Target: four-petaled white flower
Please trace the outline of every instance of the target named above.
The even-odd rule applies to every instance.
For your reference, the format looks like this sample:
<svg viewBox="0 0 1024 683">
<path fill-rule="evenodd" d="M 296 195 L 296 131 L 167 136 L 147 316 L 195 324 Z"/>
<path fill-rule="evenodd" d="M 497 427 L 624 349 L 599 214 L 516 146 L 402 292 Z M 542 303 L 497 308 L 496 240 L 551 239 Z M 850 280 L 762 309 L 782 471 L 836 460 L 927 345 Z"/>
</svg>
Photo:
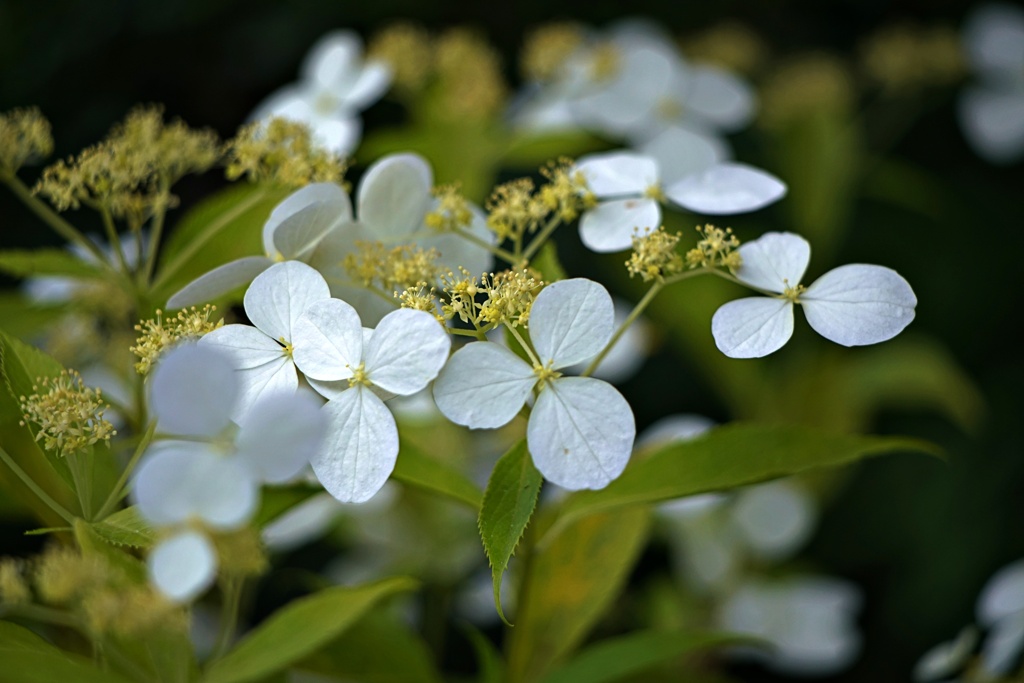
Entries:
<svg viewBox="0 0 1024 683">
<path fill-rule="evenodd" d="M 492 342 L 472 342 L 455 353 L 434 384 L 434 397 L 441 412 L 454 422 L 473 428 L 497 428 L 514 419 L 536 386 L 539 390 L 527 426 L 527 445 L 537 468 L 549 480 L 567 489 L 600 489 L 619 476 L 628 461 L 635 436 L 635 423 L 629 404 L 609 383 L 589 377 L 562 377 L 558 370 L 596 356 L 613 335 L 613 305 L 609 293 L 600 285 L 587 279 L 570 279 L 551 284 L 538 295 L 530 312 L 529 331 L 538 362 L 532 366 L 504 347 Z"/>
<path fill-rule="evenodd" d="M 612 152 L 581 157 L 576 166 L 586 179 L 589 188 L 600 201 L 597 206 L 583 213 L 580 222 L 580 238 L 586 246 L 597 252 L 612 252 L 630 248 L 634 234 L 658 228 L 661 224 L 660 201 L 666 201 L 697 213 L 719 215 L 742 213 L 758 209 L 780 199 L 786 192 L 786 185 L 770 174 L 745 164 L 715 161 L 716 152 L 708 148 L 703 155 L 694 155 L 694 165 L 675 164 L 671 171 L 680 175 L 664 178 L 660 165 L 653 157 L 629 152 Z M 671 135 L 686 138 L 689 142 L 678 139 L 680 146 L 692 143 L 695 149 L 705 144 L 682 131 L 673 131 Z"/>
<path fill-rule="evenodd" d="M 969 18 L 963 34 L 964 49 L 970 65 L 980 82 L 965 89 L 959 98 L 958 110 L 961 126 L 968 141 L 979 155 L 993 163 L 1010 163 L 1020 158 L 1024 152 L 1024 10 L 1014 5 L 995 3 L 981 6 Z"/>
<path fill-rule="evenodd" d="M 358 313 L 346 301 L 328 299 L 311 304 L 295 324 L 295 362 L 316 389 L 329 399 L 322 411 L 330 419 L 325 446 L 312 460 L 314 472 L 327 491 L 342 502 L 364 502 L 383 486 L 394 467 L 398 452 L 398 433 L 394 418 L 374 389 L 406 397 L 425 388 L 447 361 L 450 348 L 449 335 L 431 314 L 409 309 L 400 309 L 385 316 L 371 334 L 365 335 Z"/>
<path fill-rule="evenodd" d="M 243 257 L 220 266 L 194 280 L 170 297 L 166 307 L 173 309 L 205 303 L 248 283 L 277 262 L 288 260 L 308 262 L 318 244 L 330 233 L 351 222 L 352 216 L 351 200 L 343 188 L 333 183 L 314 183 L 300 189 L 288 196 L 273 209 L 263 227 L 264 256 Z"/>
<path fill-rule="evenodd" d="M 251 118 L 255 121 L 277 116 L 309 125 L 318 143 L 339 154 L 348 154 L 357 146 L 361 133 L 361 123 L 357 114 L 382 96 L 391 82 L 391 69 L 381 61 L 364 61 L 362 42 L 358 35 L 351 31 L 334 31 L 321 38 L 311 49 L 302 65 L 300 81 L 286 86 L 272 94 L 258 106 Z"/>
<path fill-rule="evenodd" d="M 800 284 L 810 259 L 810 247 L 807 241 L 795 234 L 770 232 L 757 239 L 743 244 L 737 249 L 743 261 L 735 276 L 741 281 L 776 296 L 743 298 L 722 305 L 712 318 L 712 333 L 719 349 L 730 358 L 762 357 L 781 348 L 791 337 L 794 325 L 793 304 L 802 304 L 809 325 L 825 338 L 845 346 L 859 346 L 882 342 L 899 334 L 914 318 L 917 300 L 908 282 L 893 270 L 877 265 L 852 264 L 838 267 L 824 274 L 806 288 Z"/>
<path fill-rule="evenodd" d="M 297 261 L 286 261 L 273 266 L 256 277 L 244 295 L 244 311 L 255 327 L 238 324 L 226 325 L 207 334 L 200 340 L 200 344 L 222 350 L 229 356 L 236 371 L 241 388 L 241 396 L 236 405 L 236 416 L 246 416 L 263 394 L 294 393 L 298 387 L 298 376 L 293 359 L 293 348 L 296 321 L 311 304 L 331 298 L 329 288 L 323 277 L 311 267 Z"/>
<path fill-rule="evenodd" d="M 184 530 L 184 526 L 198 521 L 211 530 L 234 530 L 245 524 L 256 510 L 261 482 L 280 483 L 294 478 L 307 464 L 320 445 L 326 424 L 312 395 L 291 393 L 267 396 L 239 419 L 232 420 L 241 392 L 229 358 L 220 351 L 188 342 L 167 352 L 155 369 L 150 380 L 150 406 L 157 421 L 158 432 L 166 436 L 147 451 L 134 476 L 132 497 L 141 515 L 152 525 L 178 530 L 158 543 L 149 557 L 150 574 L 155 586 L 172 599 L 186 602 L 206 589 L 216 574 L 216 555 L 209 540 L 196 530 Z"/>
</svg>

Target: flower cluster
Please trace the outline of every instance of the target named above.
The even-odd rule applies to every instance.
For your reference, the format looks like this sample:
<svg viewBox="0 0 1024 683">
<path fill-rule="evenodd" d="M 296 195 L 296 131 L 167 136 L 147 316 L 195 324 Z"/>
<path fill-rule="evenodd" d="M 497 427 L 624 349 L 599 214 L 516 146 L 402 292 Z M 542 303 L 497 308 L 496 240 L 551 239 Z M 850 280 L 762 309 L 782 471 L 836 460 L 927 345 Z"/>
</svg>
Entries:
<svg viewBox="0 0 1024 683">
<path fill-rule="evenodd" d="M 108 443 L 116 431 L 103 415 L 110 407 L 102 401 L 102 390 L 86 387 L 80 375 L 74 370 L 64 370 L 59 376 L 38 378 L 31 395 L 20 397 L 20 405 L 23 412 L 23 425 L 32 424 L 36 430 L 35 439 L 42 442 L 44 448 L 62 457 L 83 451 L 100 442 Z"/>
</svg>

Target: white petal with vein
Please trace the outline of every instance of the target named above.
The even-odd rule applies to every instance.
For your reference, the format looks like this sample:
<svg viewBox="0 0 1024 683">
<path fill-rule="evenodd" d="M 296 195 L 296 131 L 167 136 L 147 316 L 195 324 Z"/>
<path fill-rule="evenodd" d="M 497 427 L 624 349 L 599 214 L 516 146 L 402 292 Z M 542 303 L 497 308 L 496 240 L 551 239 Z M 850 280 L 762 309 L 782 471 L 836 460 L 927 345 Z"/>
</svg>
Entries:
<svg viewBox="0 0 1024 683">
<path fill-rule="evenodd" d="M 458 424 L 474 428 L 497 428 L 512 420 L 523 406 L 537 379 L 530 365 L 503 346 L 490 342 L 473 342 L 455 352 L 433 384 L 433 395 L 438 408 L 449 419 Z"/>
<path fill-rule="evenodd" d="M 274 264 L 272 259 L 262 256 L 254 256 L 241 258 L 218 267 L 197 278 L 179 290 L 169 298 L 166 305 L 167 309 L 177 309 L 202 304 L 227 294 L 237 288 L 247 284 Z"/>
<path fill-rule="evenodd" d="M 810 260 L 810 244 L 801 236 L 791 233 L 768 232 L 757 239 L 743 244 L 737 250 L 741 258 L 741 266 L 736 272 L 737 278 L 746 283 L 762 289 L 782 294 L 786 286 L 795 287 L 800 284 Z"/>
<path fill-rule="evenodd" d="M 614 306 L 610 295 L 602 285 L 586 278 L 574 278 L 553 283 L 544 288 L 537 297 L 531 309 L 529 325 L 532 341 L 542 363 L 555 362 L 552 367 L 556 369 L 584 361 L 596 356 L 612 336 L 614 325 Z"/>
<path fill-rule="evenodd" d="M 448 359 L 451 345 L 450 338 L 442 325 L 430 313 L 409 309 L 399 309 L 385 316 L 374 330 L 365 352 L 365 367 L 369 380 L 376 386 L 398 395 L 411 395 L 425 388 L 429 382 L 435 378 Z"/>
<path fill-rule="evenodd" d="M 768 297 L 752 297 L 732 301 L 721 306 L 712 317 L 712 334 L 718 349 L 731 358 L 756 358 L 765 356 L 784 346 L 793 333 L 793 304 L 787 300 Z"/>
<path fill-rule="evenodd" d="M 809 287 L 800 299 L 809 324 L 821 335 L 844 346 L 858 346 L 877 343 L 890 339 L 898 334 L 914 319 L 917 300 L 908 282 L 892 269 L 874 265 L 850 264 L 832 270 L 824 274 Z"/>
<path fill-rule="evenodd" d="M 582 215 L 579 228 L 581 240 L 589 249 L 599 253 L 622 251 L 631 247 L 634 235 L 642 235 L 659 227 L 661 223 L 661 210 L 656 200 L 643 198 L 603 201 L 602 203 Z"/>
<path fill-rule="evenodd" d="M 702 172 L 690 175 L 668 186 L 664 193 L 671 201 L 688 210 L 709 215 L 728 215 L 754 211 L 781 199 L 786 193 L 786 185 L 773 175 L 751 166 L 734 162 L 726 162 L 717 164 Z"/>
<path fill-rule="evenodd" d="M 290 342 L 294 324 L 308 306 L 316 301 L 330 298 L 329 288 L 323 277 L 311 267 L 295 261 L 287 261 L 276 264 L 254 279 L 244 297 L 244 309 L 253 325 L 272 339 Z"/>
<path fill-rule="evenodd" d="M 349 378 L 362 362 L 363 352 L 363 333 L 359 315 L 351 305 L 338 299 L 326 299 L 311 304 L 296 323 L 293 335 L 293 356 L 296 366 L 309 378 L 325 381 L 335 381 Z"/>
</svg>

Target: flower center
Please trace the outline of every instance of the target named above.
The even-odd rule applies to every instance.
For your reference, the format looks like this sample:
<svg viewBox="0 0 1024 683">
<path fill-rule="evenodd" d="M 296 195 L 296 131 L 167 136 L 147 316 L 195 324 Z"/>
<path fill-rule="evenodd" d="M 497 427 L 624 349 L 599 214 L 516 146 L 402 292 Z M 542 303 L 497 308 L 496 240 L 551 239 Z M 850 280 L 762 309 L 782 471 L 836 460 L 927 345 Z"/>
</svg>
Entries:
<svg viewBox="0 0 1024 683">
<path fill-rule="evenodd" d="M 644 195 L 647 198 L 660 202 L 665 202 L 665 195 L 659 184 L 655 184 L 650 186 L 645 190 Z"/>
<path fill-rule="evenodd" d="M 562 373 L 556 371 L 552 368 L 553 360 L 543 366 L 539 365 L 534 365 L 534 373 L 538 378 L 540 388 L 543 388 L 546 382 L 556 379 L 562 376 Z"/>
<path fill-rule="evenodd" d="M 294 349 L 293 345 L 291 344 L 282 337 L 277 340 L 283 346 L 283 352 L 287 357 L 292 358 Z"/>
<path fill-rule="evenodd" d="M 788 280 L 784 280 L 785 288 L 781 296 L 793 303 L 800 303 L 799 297 L 807 290 L 803 285 L 799 284 L 793 287 L 789 286 Z"/>
<path fill-rule="evenodd" d="M 357 368 L 353 369 L 353 375 L 348 380 L 349 386 L 354 387 L 358 385 L 361 385 L 369 387 L 371 383 L 367 374 L 364 363 L 361 363 Z"/>
</svg>

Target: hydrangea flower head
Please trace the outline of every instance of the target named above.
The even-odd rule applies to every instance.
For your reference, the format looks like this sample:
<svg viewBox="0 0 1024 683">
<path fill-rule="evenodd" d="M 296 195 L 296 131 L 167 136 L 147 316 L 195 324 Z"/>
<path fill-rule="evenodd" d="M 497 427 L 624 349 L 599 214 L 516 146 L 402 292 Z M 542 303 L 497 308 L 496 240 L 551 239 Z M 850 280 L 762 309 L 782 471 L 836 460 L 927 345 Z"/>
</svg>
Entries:
<svg viewBox="0 0 1024 683">
<path fill-rule="evenodd" d="M 614 319 L 612 299 L 604 287 L 587 279 L 571 279 L 550 284 L 537 297 L 530 312 L 529 330 L 536 357 L 533 366 L 503 346 L 490 342 L 472 342 L 455 353 L 434 384 L 434 397 L 441 412 L 452 421 L 471 428 L 496 428 L 514 419 L 536 387 L 538 393 L 527 426 L 527 444 L 536 467 L 549 480 L 567 489 L 600 489 L 619 476 L 628 461 L 635 435 L 635 422 L 629 405 L 616 389 L 604 381 L 588 377 L 563 377 L 559 370 L 596 356 L 613 335 Z"/>
<path fill-rule="evenodd" d="M 801 303 L 810 326 L 825 338 L 845 346 L 861 346 L 885 341 L 899 334 L 914 318 L 917 300 L 909 284 L 896 271 L 877 265 L 852 264 L 838 267 L 824 274 L 809 286 L 804 287 L 801 282 L 810 258 L 810 245 L 801 237 L 791 233 L 770 232 L 757 239 L 743 244 L 737 249 L 743 262 L 735 275 L 740 281 L 773 295 L 769 297 L 750 297 L 729 302 L 718 309 L 712 318 L 712 333 L 719 349 L 731 358 L 752 358 L 765 356 L 781 348 L 792 335 L 794 323 L 793 306 Z"/>
</svg>

